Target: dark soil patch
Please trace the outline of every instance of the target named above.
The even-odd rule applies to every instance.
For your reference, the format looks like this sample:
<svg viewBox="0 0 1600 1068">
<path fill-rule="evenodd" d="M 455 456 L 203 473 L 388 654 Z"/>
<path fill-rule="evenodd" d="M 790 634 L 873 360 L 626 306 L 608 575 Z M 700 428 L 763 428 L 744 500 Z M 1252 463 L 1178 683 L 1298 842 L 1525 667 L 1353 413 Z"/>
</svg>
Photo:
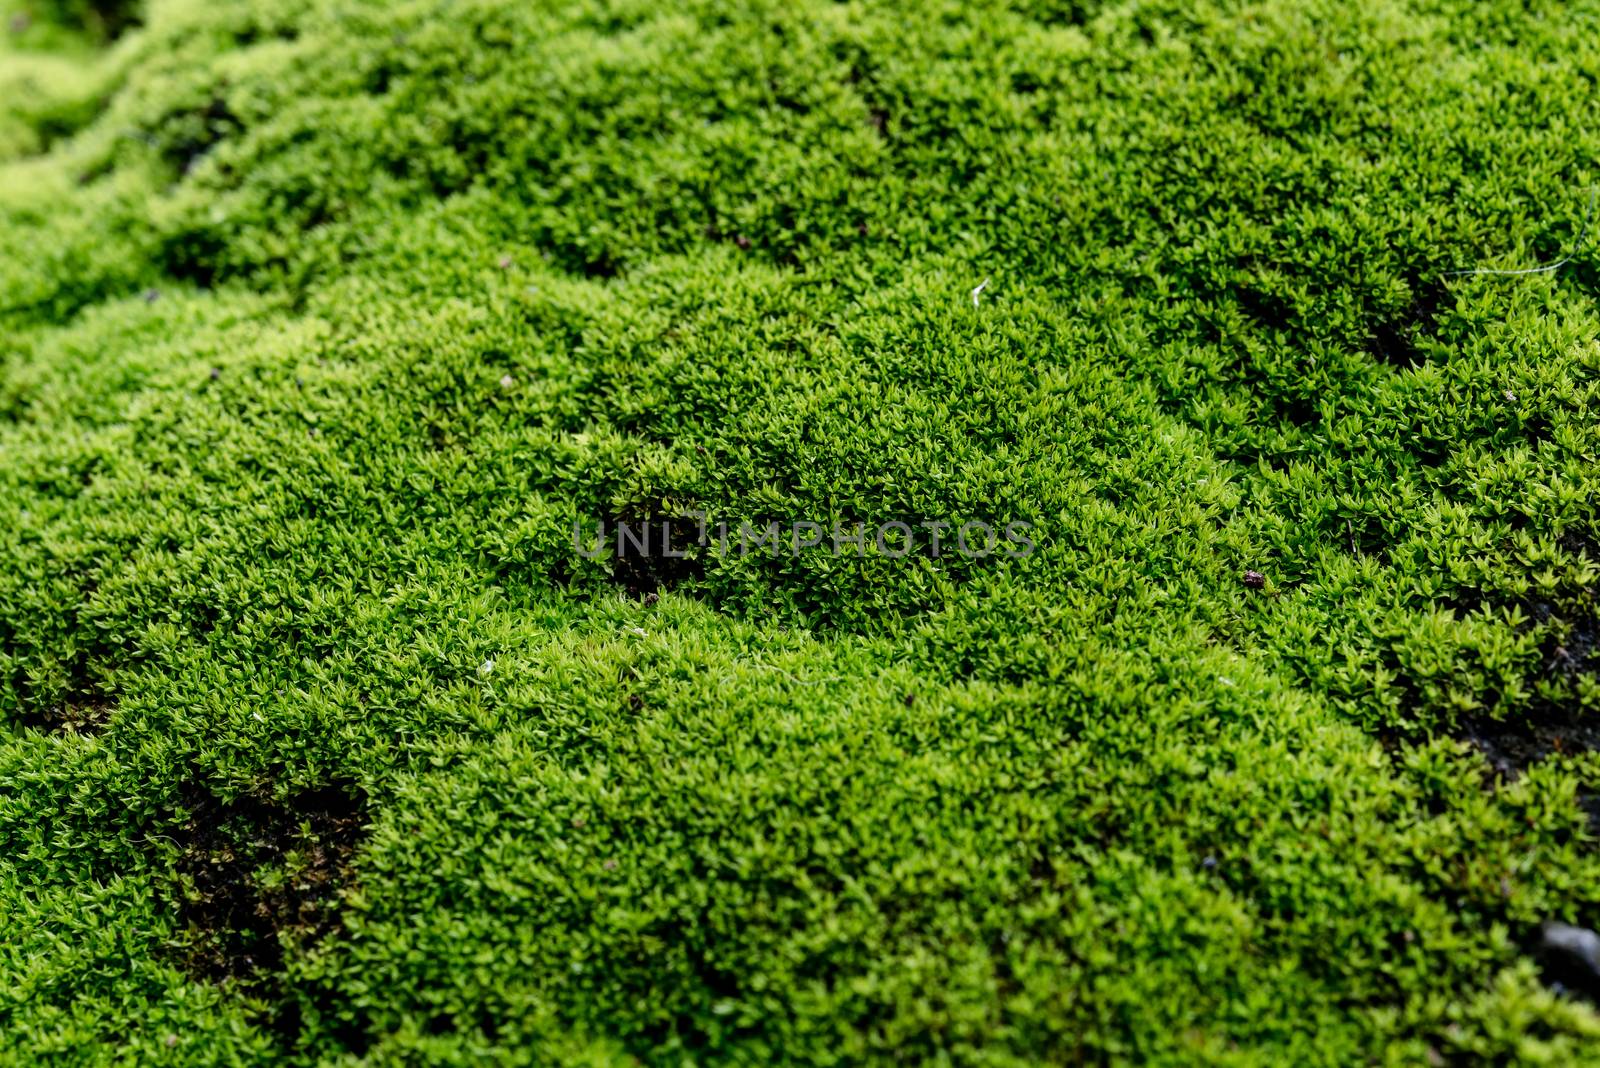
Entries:
<svg viewBox="0 0 1600 1068">
<path fill-rule="evenodd" d="M 1569 757 L 1600 751 L 1600 718 L 1583 711 L 1572 688 L 1578 675 L 1600 671 L 1600 618 L 1596 612 L 1594 589 L 1573 587 L 1559 590 L 1547 600 L 1510 598 L 1480 589 L 1463 589 L 1446 602 L 1458 620 L 1483 611 L 1518 607 L 1527 618 L 1520 631 L 1543 628 L 1540 663 L 1533 675 L 1552 689 L 1556 696 L 1540 698 L 1512 718 L 1493 718 L 1482 714 L 1458 720 L 1450 736 L 1469 743 L 1482 754 L 1493 775 L 1490 785 L 1514 781 L 1529 768 L 1551 757 Z M 1585 782 L 1576 799 L 1593 835 L 1600 839 L 1600 782 Z M 1560 539 L 1564 549 L 1593 559 L 1598 555 L 1594 543 L 1581 534 L 1567 534 Z M 1421 739 L 1393 732 L 1379 737 L 1386 749 L 1395 754 Z M 1386 663 L 1406 692 L 1405 703 L 1416 703 L 1416 689 L 1396 660 Z"/>
<path fill-rule="evenodd" d="M 604 538 L 600 545 L 601 551 L 611 559 L 611 581 L 633 597 L 645 597 L 701 577 L 705 574 L 703 556 L 707 551 L 706 532 L 697 518 L 648 514 L 641 516 L 620 516 L 603 526 Z"/>
<path fill-rule="evenodd" d="M 1568 711 L 1551 707 L 1532 710 L 1522 719 L 1514 721 L 1497 721 L 1475 716 L 1462 722 L 1457 736 L 1471 743 L 1480 750 L 1495 773 L 1503 779 L 1514 779 L 1529 767 L 1551 756 L 1569 756 L 1600 749 L 1600 723 L 1580 720 Z"/>
<path fill-rule="evenodd" d="M 1540 700 L 1514 721 L 1471 716 L 1461 722 L 1455 735 L 1477 747 L 1500 779 L 1514 779 L 1533 764 L 1553 756 L 1571 756 L 1600 749 L 1600 720 L 1584 716 L 1575 706 Z M 1547 625 L 1555 618 L 1559 626 L 1543 640 L 1540 673 L 1546 680 L 1570 680 L 1579 674 L 1596 670 L 1594 658 L 1600 629 L 1592 609 L 1580 603 L 1575 611 L 1562 611 L 1550 602 L 1538 601 L 1524 606 L 1534 626 Z M 1600 835 L 1600 806 L 1591 801 L 1583 803 L 1592 828 Z M 1577 620 L 1560 628 L 1558 615 Z"/>
<path fill-rule="evenodd" d="M 1241 312 L 1261 329 L 1268 331 L 1289 331 L 1296 326 L 1294 311 L 1290 303 L 1280 295 L 1256 285 L 1239 285 L 1233 288 L 1233 296 Z"/>
<path fill-rule="evenodd" d="M 212 981 L 236 980 L 254 986 L 271 1000 L 280 977 L 286 943 L 312 946 L 337 926 L 344 888 L 349 884 L 353 857 L 368 832 L 366 795 L 352 782 L 340 781 L 278 799 L 262 792 L 224 801 L 205 788 L 192 788 L 185 800 L 190 815 L 180 837 L 179 871 L 186 884 L 178 915 L 188 933 L 183 964 L 193 976 Z"/>
<path fill-rule="evenodd" d="M 104 676 L 104 667 L 111 650 L 92 641 L 76 646 L 62 665 L 65 678 L 54 685 L 37 685 L 20 669 L 10 680 L 10 687 L 20 700 L 20 710 L 15 722 L 18 727 L 49 733 L 97 734 L 108 722 L 116 703 Z M 0 634 L 0 650 L 16 644 Z"/>
<path fill-rule="evenodd" d="M 59 703 L 41 709 L 22 720 L 23 726 L 46 732 L 80 735 L 94 735 L 99 733 L 108 721 L 115 705 L 108 697 L 97 693 L 86 693 L 71 697 Z"/>
<path fill-rule="evenodd" d="M 1435 330 L 1439 311 L 1448 293 L 1441 280 L 1425 278 L 1420 272 L 1413 272 L 1406 279 L 1412 298 L 1409 304 L 1391 313 L 1376 312 L 1368 320 L 1367 353 L 1377 361 L 1398 369 L 1405 369 L 1425 363 L 1426 357 L 1422 342 Z"/>
</svg>

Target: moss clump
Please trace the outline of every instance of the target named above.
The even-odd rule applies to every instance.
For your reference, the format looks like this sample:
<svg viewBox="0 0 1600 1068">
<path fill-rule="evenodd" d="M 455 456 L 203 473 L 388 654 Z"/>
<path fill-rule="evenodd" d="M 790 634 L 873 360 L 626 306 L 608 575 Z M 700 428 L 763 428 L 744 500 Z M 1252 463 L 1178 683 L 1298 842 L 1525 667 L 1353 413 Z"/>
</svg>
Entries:
<svg viewBox="0 0 1600 1068">
<path fill-rule="evenodd" d="M 105 1063 L 1139 1062 L 1261 1064 L 1576 1062 L 1600 1032 L 1594 1008 L 1543 981 L 1531 942 L 1545 921 L 1600 926 L 1594 737 L 1600 349 L 1593 245 L 1559 272 L 1509 279 L 1445 271 L 1546 262 L 1572 249 L 1600 146 L 1587 118 L 1600 51 L 1594 11 L 1543 3 L 718 4 L 169 0 L 144 8 L 12 7 L 0 47 L 0 813 L 0 1060 Z M 590 559 L 572 546 L 573 524 L 702 513 L 733 523 L 1027 522 L 1032 554 L 704 553 L 688 564 Z"/>
</svg>

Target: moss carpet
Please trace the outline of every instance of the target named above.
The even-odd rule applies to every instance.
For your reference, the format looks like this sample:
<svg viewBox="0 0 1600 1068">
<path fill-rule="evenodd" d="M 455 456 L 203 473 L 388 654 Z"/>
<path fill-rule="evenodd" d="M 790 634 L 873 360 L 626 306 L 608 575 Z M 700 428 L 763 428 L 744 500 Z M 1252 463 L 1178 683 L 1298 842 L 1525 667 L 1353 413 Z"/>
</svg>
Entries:
<svg viewBox="0 0 1600 1068">
<path fill-rule="evenodd" d="M 1599 161 L 1600 5 L 1549 0 L 1013 0 L 998 2 L 351 0 L 4 0 L 0 30 L 0 1064 L 1564 1064 L 1600 1061 L 1600 1014 L 1539 952 L 1543 923 L 1600 924 L 1599 725 L 1600 254 L 1583 224 Z M 765 542 L 623 556 L 582 543 L 623 523 L 687 537 L 703 519 Z"/>
</svg>

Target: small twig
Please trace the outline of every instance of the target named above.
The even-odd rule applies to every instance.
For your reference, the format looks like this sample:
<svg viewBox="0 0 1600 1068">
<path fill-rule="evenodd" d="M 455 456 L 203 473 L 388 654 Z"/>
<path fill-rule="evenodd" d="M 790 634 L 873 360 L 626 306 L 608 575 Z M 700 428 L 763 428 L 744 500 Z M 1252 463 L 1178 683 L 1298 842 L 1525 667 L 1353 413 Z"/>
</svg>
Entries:
<svg viewBox="0 0 1600 1068">
<path fill-rule="evenodd" d="M 1592 187 L 1586 211 L 1576 239 L 1570 252 L 1561 259 L 1549 264 L 1537 267 L 1521 269 L 1473 269 L 1446 271 L 1444 276 L 1485 275 L 1516 276 L 1552 272 L 1569 263 L 1582 251 L 1588 232 L 1600 187 Z"/>
<path fill-rule="evenodd" d="M 980 284 L 971 291 L 972 299 L 975 308 L 979 306 L 979 297 L 981 293 L 989 284 L 990 278 L 985 278 Z"/>
</svg>

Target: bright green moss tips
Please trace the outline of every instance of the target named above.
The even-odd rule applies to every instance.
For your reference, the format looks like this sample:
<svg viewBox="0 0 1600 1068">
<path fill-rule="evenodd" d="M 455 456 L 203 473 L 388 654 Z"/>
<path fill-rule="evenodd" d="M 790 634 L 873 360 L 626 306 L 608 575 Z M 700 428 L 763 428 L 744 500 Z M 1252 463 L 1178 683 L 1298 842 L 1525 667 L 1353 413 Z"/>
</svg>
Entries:
<svg viewBox="0 0 1600 1068">
<path fill-rule="evenodd" d="M 14 3 L 0 10 L 0 1064 L 1132 1063 L 1267 1065 L 1584 1063 L 1600 1037 L 1591 981 L 1541 925 L 1600 927 L 1600 727 L 1600 259 L 1578 232 L 1600 159 L 1592 112 L 1600 7 L 1533 2 L 840 4 L 305 0 Z M 975 521 L 1030 531 L 1030 552 L 879 551 L 875 531 Z M 819 531 L 811 551 L 711 551 L 696 520 Z M 687 556 L 577 552 L 572 531 L 661 523 Z M 1446 272 L 1566 258 L 1561 270 L 1511 278 Z"/>
</svg>

